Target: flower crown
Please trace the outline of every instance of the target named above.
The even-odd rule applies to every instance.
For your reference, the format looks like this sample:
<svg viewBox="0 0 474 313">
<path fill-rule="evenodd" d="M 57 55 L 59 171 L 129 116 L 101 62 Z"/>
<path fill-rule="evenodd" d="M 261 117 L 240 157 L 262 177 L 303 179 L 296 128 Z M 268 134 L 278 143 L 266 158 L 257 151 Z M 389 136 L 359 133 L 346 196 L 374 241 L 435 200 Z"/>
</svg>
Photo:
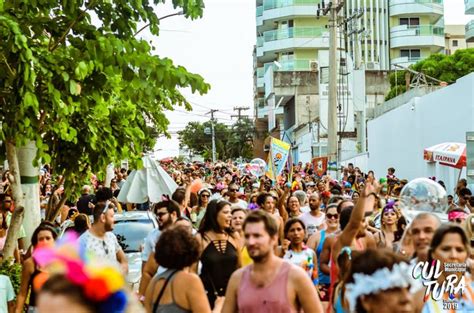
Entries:
<svg viewBox="0 0 474 313">
<path fill-rule="evenodd" d="M 34 279 L 33 283 L 33 287 L 38 292 L 45 282 L 49 279 L 50 275 L 61 274 L 72 283 L 81 287 L 87 299 L 99 304 L 100 312 L 124 312 L 127 304 L 127 296 L 124 289 L 126 284 L 123 276 L 117 268 L 109 264 L 102 263 L 92 258 L 79 243 L 77 234 L 74 232 L 67 232 L 64 236 L 59 239 L 54 246 L 50 247 L 44 246 L 39 247 L 34 251 L 33 256 L 36 263 L 41 267 L 46 269 L 47 273 L 43 272 Z"/>
<path fill-rule="evenodd" d="M 369 275 L 358 273 L 353 273 L 354 283 L 350 283 L 346 284 L 346 296 L 349 303 L 351 312 L 355 311 L 358 298 L 365 295 L 375 294 L 381 291 L 388 290 L 394 288 L 405 288 L 414 286 L 414 280 L 411 274 L 411 268 L 407 263 L 404 262 L 395 264 L 391 270 L 385 267 L 374 272 L 373 274 Z"/>
</svg>

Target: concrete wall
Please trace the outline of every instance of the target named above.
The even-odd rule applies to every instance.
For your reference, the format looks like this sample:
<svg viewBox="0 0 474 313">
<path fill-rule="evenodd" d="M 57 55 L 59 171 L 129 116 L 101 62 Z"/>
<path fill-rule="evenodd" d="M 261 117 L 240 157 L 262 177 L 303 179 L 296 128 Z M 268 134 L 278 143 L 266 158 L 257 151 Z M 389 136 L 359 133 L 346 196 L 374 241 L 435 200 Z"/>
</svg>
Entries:
<svg viewBox="0 0 474 313">
<path fill-rule="evenodd" d="M 418 177 L 434 176 L 438 179 L 444 180 L 449 192 L 453 190 L 459 170 L 423 161 L 423 149 L 444 142 L 465 142 L 465 132 L 474 130 L 474 73 L 460 79 L 454 84 L 424 96 L 411 99 L 407 103 L 384 114 L 368 122 L 368 144 L 369 158 L 368 167 L 374 170 L 377 177 L 384 176 L 388 167 L 396 167 L 396 176 L 411 179 Z"/>
</svg>

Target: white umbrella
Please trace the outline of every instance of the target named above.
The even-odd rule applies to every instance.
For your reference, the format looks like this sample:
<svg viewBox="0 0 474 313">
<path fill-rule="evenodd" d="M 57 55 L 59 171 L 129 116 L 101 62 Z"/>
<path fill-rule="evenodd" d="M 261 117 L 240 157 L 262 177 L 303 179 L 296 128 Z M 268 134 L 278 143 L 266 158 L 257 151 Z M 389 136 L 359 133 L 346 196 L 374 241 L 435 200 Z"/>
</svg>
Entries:
<svg viewBox="0 0 474 313">
<path fill-rule="evenodd" d="M 153 159 L 146 155 L 143 159 L 143 169 L 132 171 L 125 183 L 122 187 L 118 196 L 118 200 L 121 202 L 132 203 L 144 203 L 148 201 L 154 203 L 162 201 L 162 195 L 167 195 L 171 196 L 178 186 L 163 168 Z"/>
</svg>

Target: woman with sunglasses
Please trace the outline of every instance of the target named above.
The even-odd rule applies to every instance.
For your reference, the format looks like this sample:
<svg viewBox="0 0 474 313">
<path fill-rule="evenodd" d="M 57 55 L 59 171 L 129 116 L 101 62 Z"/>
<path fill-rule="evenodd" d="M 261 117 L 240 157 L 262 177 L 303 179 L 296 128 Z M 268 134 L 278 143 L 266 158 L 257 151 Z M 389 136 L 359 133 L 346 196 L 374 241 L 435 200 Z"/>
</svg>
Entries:
<svg viewBox="0 0 474 313">
<path fill-rule="evenodd" d="M 321 260 L 320 256 L 327 238 L 335 234 L 339 231 L 339 215 L 336 204 L 330 204 L 326 210 L 325 229 L 313 235 L 308 239 L 307 246 L 315 251 L 317 256 L 318 262 L 319 286 L 321 301 L 325 302 L 329 301 L 329 295 L 330 277 L 326 274 L 321 271 Z"/>
<path fill-rule="evenodd" d="M 194 228 L 198 229 L 205 214 L 211 195 L 211 194 L 210 190 L 206 188 L 203 188 L 199 190 L 198 195 L 198 205 L 192 208 L 191 219 Z"/>
<path fill-rule="evenodd" d="M 293 195 L 289 197 L 287 201 L 286 209 L 288 213 L 288 217 L 291 218 L 296 218 L 300 216 L 302 214 L 300 202 L 296 196 Z"/>
<path fill-rule="evenodd" d="M 198 233 L 196 237 L 199 241 L 202 252 L 200 258 L 202 267 L 200 276 L 205 288 L 210 305 L 213 306 L 217 298 L 225 296 L 227 285 L 233 272 L 240 267 L 241 263 L 240 256 L 241 249 L 238 234 L 232 230 L 231 225 L 232 216 L 231 213 L 231 204 L 223 200 L 212 200 L 208 205 Z M 195 270 L 197 273 L 197 267 L 195 266 Z"/>
</svg>

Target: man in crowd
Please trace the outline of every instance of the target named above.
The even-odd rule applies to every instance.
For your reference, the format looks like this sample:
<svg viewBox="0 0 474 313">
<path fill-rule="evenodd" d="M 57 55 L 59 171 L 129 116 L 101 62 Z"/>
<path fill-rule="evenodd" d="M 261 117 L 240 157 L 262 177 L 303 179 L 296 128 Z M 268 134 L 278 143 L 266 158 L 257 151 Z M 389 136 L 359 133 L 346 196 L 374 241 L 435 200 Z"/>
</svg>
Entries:
<svg viewBox="0 0 474 313">
<path fill-rule="evenodd" d="M 301 268 L 284 261 L 274 254 L 274 248 L 278 241 L 277 232 L 277 226 L 273 218 L 267 213 L 262 210 L 258 210 L 251 213 L 246 219 L 243 225 L 248 252 L 254 263 L 238 270 L 232 274 L 226 293 L 224 306 L 222 312 L 226 313 L 242 311 L 247 312 L 262 312 L 263 308 L 269 312 L 291 312 L 296 311 L 301 307 L 304 312 L 323 312 L 322 306 L 313 284 L 305 271 Z"/>
<path fill-rule="evenodd" d="M 247 203 L 247 202 L 243 200 L 238 198 L 239 187 L 237 184 L 233 183 L 229 184 L 228 192 L 229 198 L 229 200 L 230 204 L 231 202 L 232 207 L 239 207 L 245 209 L 247 209 L 248 204 Z"/>
<path fill-rule="evenodd" d="M 161 233 L 170 226 L 174 224 L 181 215 L 178 203 L 173 200 L 165 200 L 154 205 L 153 209 L 157 218 L 159 228 L 154 230 L 146 237 L 145 242 L 144 249 L 142 253 L 142 276 L 139 288 L 139 294 L 144 295 L 147 287 L 152 278 L 158 271 L 163 272 L 165 271 L 161 267 L 159 271 L 159 266 L 156 262 L 154 257 L 155 247 Z"/>
<path fill-rule="evenodd" d="M 427 261 L 431 241 L 435 232 L 441 224 L 441 222 L 437 216 L 431 213 L 425 213 L 425 212 L 417 215 L 413 220 L 410 226 L 409 230 L 411 234 L 413 244 L 414 254 L 415 258 L 411 261 L 414 265 L 418 262 L 423 261 Z"/>
<path fill-rule="evenodd" d="M 325 214 L 321 212 L 320 208 L 321 202 L 320 198 L 319 193 L 315 192 L 310 195 L 309 200 L 309 205 L 310 211 L 302 214 L 299 218 L 305 224 L 308 237 L 316 233 L 316 232 L 324 227 Z"/>
<path fill-rule="evenodd" d="M 91 188 L 89 185 L 84 185 L 82 188 L 80 197 L 78 200 L 76 205 L 79 213 L 83 213 L 87 215 L 92 215 L 92 211 L 94 200 L 94 196 L 90 194 Z"/>
<path fill-rule="evenodd" d="M 128 273 L 128 263 L 125 255 L 116 237 L 112 232 L 114 228 L 114 211 L 115 207 L 111 202 L 107 202 L 104 204 L 100 203 L 94 207 L 93 212 L 94 222 L 89 230 L 88 230 L 79 238 L 80 244 L 84 247 L 86 251 L 91 251 L 99 259 L 119 264 L 124 274 Z"/>
</svg>

